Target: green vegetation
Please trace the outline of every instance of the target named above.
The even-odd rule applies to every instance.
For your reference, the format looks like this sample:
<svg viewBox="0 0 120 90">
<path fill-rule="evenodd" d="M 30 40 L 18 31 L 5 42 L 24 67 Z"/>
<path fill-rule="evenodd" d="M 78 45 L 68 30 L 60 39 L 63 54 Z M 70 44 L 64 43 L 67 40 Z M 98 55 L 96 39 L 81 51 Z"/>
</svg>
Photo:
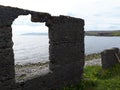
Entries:
<svg viewBox="0 0 120 90">
<path fill-rule="evenodd" d="M 98 32 L 96 31 L 85 31 L 85 35 L 90 36 L 98 36 Z"/>
<path fill-rule="evenodd" d="M 81 80 L 81 82 L 77 85 L 73 85 L 69 87 L 66 87 L 62 90 L 120 90 L 120 64 L 118 65 L 117 65 L 114 67 L 110 69 L 104 70 L 99 66 L 86 66 L 84 70 L 84 73 L 83 78 L 85 79 Z"/>
<path fill-rule="evenodd" d="M 91 54 L 85 55 L 85 59 L 86 61 L 90 60 L 97 59 L 101 58 L 101 54 L 99 53 L 95 53 Z"/>
<path fill-rule="evenodd" d="M 87 31 L 86 30 L 85 35 L 90 36 L 120 36 L 120 30 L 115 30 L 113 31 Z"/>
<path fill-rule="evenodd" d="M 116 31 L 111 33 L 113 34 L 111 35 L 116 36 L 120 36 L 120 31 Z"/>
</svg>

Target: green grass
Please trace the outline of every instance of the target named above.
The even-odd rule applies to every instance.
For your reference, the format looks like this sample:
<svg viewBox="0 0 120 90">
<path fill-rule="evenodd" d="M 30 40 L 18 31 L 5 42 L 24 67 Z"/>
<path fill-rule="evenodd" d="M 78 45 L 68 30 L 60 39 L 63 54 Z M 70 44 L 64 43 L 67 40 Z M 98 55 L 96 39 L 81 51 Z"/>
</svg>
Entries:
<svg viewBox="0 0 120 90">
<path fill-rule="evenodd" d="M 115 31 L 111 33 L 113 36 L 120 36 L 120 31 Z"/>
<path fill-rule="evenodd" d="M 84 32 L 87 34 L 85 35 L 92 36 L 120 36 L 120 30 L 114 30 L 110 31 L 88 31 Z"/>
<path fill-rule="evenodd" d="M 84 79 L 82 80 L 81 81 L 78 85 L 73 85 L 69 87 L 66 87 L 62 90 L 120 90 L 120 65 L 116 65 L 116 66 L 110 69 L 104 70 L 99 66 L 86 66 L 84 70 L 84 76 L 83 74 Z"/>
</svg>

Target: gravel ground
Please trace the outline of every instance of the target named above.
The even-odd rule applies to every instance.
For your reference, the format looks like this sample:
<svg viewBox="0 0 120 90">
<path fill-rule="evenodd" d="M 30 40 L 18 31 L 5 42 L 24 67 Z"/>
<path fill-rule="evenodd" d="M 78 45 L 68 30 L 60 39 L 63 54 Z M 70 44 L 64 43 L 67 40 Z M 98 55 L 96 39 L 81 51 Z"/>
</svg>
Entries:
<svg viewBox="0 0 120 90">
<path fill-rule="evenodd" d="M 43 75 L 44 75 L 50 72 L 48 64 L 46 64 L 41 66 L 37 65 L 29 65 L 23 66 L 19 67 L 21 66 L 15 68 L 15 74 L 16 82 L 22 82 L 27 80 L 30 79 Z M 85 61 L 85 66 L 87 66 L 90 65 L 88 66 L 95 65 L 101 65 L 101 59 L 92 59 L 94 60 Z"/>
<path fill-rule="evenodd" d="M 101 67 L 101 59 L 92 59 L 94 60 L 86 61 L 85 62 L 85 66 L 89 66 L 96 65 L 100 65 Z"/>
<path fill-rule="evenodd" d="M 16 82 L 22 82 L 27 80 L 30 79 L 43 75 L 44 75 L 50 72 L 49 67 L 47 64 L 43 66 L 33 65 L 34 66 L 29 65 L 21 67 L 16 67 L 15 70 L 15 76 Z"/>
</svg>

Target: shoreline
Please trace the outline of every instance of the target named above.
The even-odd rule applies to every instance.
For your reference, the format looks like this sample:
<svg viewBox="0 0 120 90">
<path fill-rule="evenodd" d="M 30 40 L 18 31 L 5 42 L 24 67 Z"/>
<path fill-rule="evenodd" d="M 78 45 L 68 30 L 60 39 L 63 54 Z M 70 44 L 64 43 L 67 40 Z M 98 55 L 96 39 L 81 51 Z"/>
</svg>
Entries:
<svg viewBox="0 0 120 90">
<path fill-rule="evenodd" d="M 44 63 L 36 63 L 32 64 L 20 65 L 15 65 L 15 78 L 16 82 L 23 82 L 29 79 L 31 79 L 39 76 L 44 75 L 50 72 L 48 62 Z"/>
<path fill-rule="evenodd" d="M 103 30 L 105 31 L 101 30 L 103 31 L 85 31 L 85 35 L 88 36 L 100 36 L 111 37 L 118 36 L 119 38 L 120 34 L 120 30 L 105 30 L 107 31 Z"/>
<path fill-rule="evenodd" d="M 40 66 L 48 63 L 50 62 L 46 60 L 46 61 L 39 62 L 35 62 L 25 63 L 16 63 L 15 66 L 16 67 L 31 66 L 38 65 Z M 97 59 L 101 58 L 101 57 L 100 53 L 93 53 L 89 54 L 86 54 L 85 57 L 85 61 L 94 60 L 92 59 Z"/>
<path fill-rule="evenodd" d="M 44 75 L 50 72 L 49 68 L 49 64 L 48 63 L 50 62 L 41 63 L 40 61 L 39 63 L 35 63 L 21 64 L 23 65 L 16 64 L 15 67 L 15 76 L 16 82 L 23 82 L 29 79 L 31 79 L 39 76 Z M 101 65 L 100 53 L 95 53 L 93 54 L 85 55 L 85 66 L 97 65 Z"/>
</svg>

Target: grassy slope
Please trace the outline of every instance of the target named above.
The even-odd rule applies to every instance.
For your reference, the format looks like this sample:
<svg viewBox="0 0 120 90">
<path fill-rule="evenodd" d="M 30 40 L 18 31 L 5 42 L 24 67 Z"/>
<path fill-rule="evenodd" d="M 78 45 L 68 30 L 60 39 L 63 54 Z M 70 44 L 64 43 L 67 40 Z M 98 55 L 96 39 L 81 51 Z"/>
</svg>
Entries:
<svg viewBox="0 0 120 90">
<path fill-rule="evenodd" d="M 115 30 L 117 31 L 86 31 L 85 34 L 89 36 L 120 36 L 120 30 Z"/>
<path fill-rule="evenodd" d="M 116 36 L 120 36 L 120 31 L 116 31 L 111 33 L 113 34 L 111 35 Z"/>
<path fill-rule="evenodd" d="M 84 78 L 78 85 L 74 85 L 69 87 L 66 87 L 62 90 L 120 90 L 120 65 L 116 65 L 115 67 L 107 70 L 103 70 L 100 66 L 89 66 L 85 67 L 84 72 Z"/>
</svg>

